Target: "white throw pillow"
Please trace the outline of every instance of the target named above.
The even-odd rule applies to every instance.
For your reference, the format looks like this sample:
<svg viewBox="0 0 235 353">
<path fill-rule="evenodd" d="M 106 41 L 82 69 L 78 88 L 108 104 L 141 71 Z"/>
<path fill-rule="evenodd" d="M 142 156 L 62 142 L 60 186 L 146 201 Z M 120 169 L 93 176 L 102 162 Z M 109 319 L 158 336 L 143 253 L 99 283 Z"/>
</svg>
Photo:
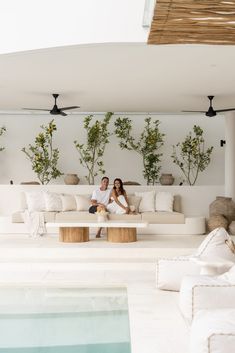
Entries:
<svg viewBox="0 0 235 353">
<path fill-rule="evenodd" d="M 76 203 L 75 196 L 73 195 L 67 194 L 63 194 L 61 195 L 62 207 L 62 211 L 75 211 L 77 209 L 77 205 Z"/>
<path fill-rule="evenodd" d="M 158 211 L 162 211 L 173 212 L 173 204 L 174 198 L 172 194 L 168 192 L 159 192 L 156 194 L 155 205 L 155 210 Z"/>
<path fill-rule="evenodd" d="M 154 212 L 155 210 L 154 202 L 155 192 L 153 191 L 149 191 L 151 192 L 135 192 L 136 197 L 137 196 L 142 198 L 141 199 L 139 207 L 139 212 Z"/>
<path fill-rule="evenodd" d="M 43 193 L 45 202 L 45 207 L 46 211 L 62 211 L 62 201 L 60 195 L 60 194 L 48 192 L 45 192 Z"/>
<path fill-rule="evenodd" d="M 75 195 L 76 203 L 77 207 L 77 211 L 88 211 L 88 210 L 91 205 L 91 195 Z"/>
<path fill-rule="evenodd" d="M 129 204 L 130 208 L 132 206 L 134 207 L 134 211 L 139 212 L 139 206 L 141 201 L 141 197 L 140 197 L 133 195 L 127 195 L 127 197 Z"/>
<path fill-rule="evenodd" d="M 25 192 L 27 207 L 29 211 L 29 212 L 40 211 L 44 211 L 45 209 L 45 203 L 44 199 L 43 192 Z"/>
<path fill-rule="evenodd" d="M 224 228 L 217 228 L 210 233 L 208 235 L 201 244 L 198 249 L 194 255 L 198 257 L 202 257 L 204 259 L 209 259 L 222 258 L 226 260 L 235 262 L 235 255 L 231 249 L 230 245 L 231 239 L 231 238 L 227 232 Z"/>
</svg>

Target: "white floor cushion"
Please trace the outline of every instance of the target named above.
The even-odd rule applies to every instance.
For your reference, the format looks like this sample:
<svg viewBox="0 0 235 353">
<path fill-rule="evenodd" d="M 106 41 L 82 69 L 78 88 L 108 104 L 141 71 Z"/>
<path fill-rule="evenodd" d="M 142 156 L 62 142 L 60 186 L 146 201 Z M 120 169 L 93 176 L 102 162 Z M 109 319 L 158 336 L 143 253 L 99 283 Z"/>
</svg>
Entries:
<svg viewBox="0 0 235 353">
<path fill-rule="evenodd" d="M 235 352 L 235 309 L 219 309 L 215 310 L 203 310 L 197 313 L 194 319 L 191 327 L 190 344 L 190 353 L 231 353 Z"/>
<path fill-rule="evenodd" d="M 214 259 L 218 257 L 227 261 L 235 262 L 235 255 L 228 244 L 228 242 L 231 243 L 231 238 L 224 228 L 218 228 L 209 233 L 195 253 L 190 256 L 186 256 L 176 257 L 165 259 L 158 259 L 157 263 L 156 274 L 156 284 L 159 289 L 168 290 L 179 291 L 182 279 L 186 275 L 195 275 L 200 273 L 200 269 L 199 265 L 195 263 L 192 259 L 194 257 L 200 258 L 201 256 L 204 260 L 209 259 Z"/>
<path fill-rule="evenodd" d="M 179 291 L 181 283 L 183 277 L 187 275 L 195 275 L 199 274 L 200 270 L 198 266 L 193 262 L 191 260 L 191 256 L 182 256 L 178 257 L 168 258 L 162 259 L 157 260 L 156 275 L 156 282 L 157 288 L 164 290 Z"/>
<path fill-rule="evenodd" d="M 179 306 L 182 313 L 185 318 L 190 323 L 194 316 L 199 310 L 206 309 L 224 307 L 229 303 L 228 298 L 235 295 L 235 285 L 234 288 L 225 280 L 221 279 L 217 276 L 206 276 L 199 275 L 195 276 L 185 276 L 182 281 L 180 292 L 179 301 Z M 231 305 L 235 308 L 235 303 L 234 298 Z M 223 300 L 223 296 L 227 296 L 227 300 Z"/>
</svg>

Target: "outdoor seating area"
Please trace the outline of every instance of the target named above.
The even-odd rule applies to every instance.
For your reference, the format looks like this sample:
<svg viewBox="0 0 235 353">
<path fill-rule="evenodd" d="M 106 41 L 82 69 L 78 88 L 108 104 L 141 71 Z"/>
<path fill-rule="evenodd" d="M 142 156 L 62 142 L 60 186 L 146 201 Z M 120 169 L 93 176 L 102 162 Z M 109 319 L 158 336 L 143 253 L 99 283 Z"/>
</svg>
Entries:
<svg viewBox="0 0 235 353">
<path fill-rule="evenodd" d="M 3 35 L 0 44 L 0 71 L 1 83 L 0 106 L 0 353 L 235 353 L 235 93 L 234 89 L 235 27 L 235 1 L 127 0 L 85 0 L 57 1 L 1 0 L 0 28 Z"/>
<path fill-rule="evenodd" d="M 235 244 L 224 228 L 217 228 L 208 235 L 201 244 L 195 253 L 190 256 L 167 259 L 159 259 L 157 267 L 157 287 L 162 290 L 179 291 L 179 308 L 186 322 L 191 325 L 190 334 L 190 352 L 213 352 L 230 353 L 233 346 L 234 348 L 235 326 L 235 322 L 232 315 L 234 311 L 235 279 Z"/>
<path fill-rule="evenodd" d="M 107 218 L 109 221 L 131 223 L 148 223 L 148 227 L 140 227 L 137 234 L 167 234 L 187 235 L 202 234 L 206 233 L 206 217 L 198 214 L 192 206 L 196 205 L 196 201 L 193 205 L 190 200 L 186 203 L 184 202 L 186 191 L 179 187 L 178 188 L 142 186 L 126 186 L 127 194 L 130 204 L 136 210 L 130 214 L 113 214 L 109 213 Z M 23 222 L 24 211 L 41 212 L 46 223 L 79 222 L 96 222 L 98 215 L 89 213 L 88 210 L 90 203 L 92 191 L 96 188 L 95 186 L 81 185 L 71 187 L 66 185 L 50 186 L 36 186 L 32 185 L 28 186 L 23 185 L 5 188 L 5 192 L 9 191 L 8 194 L 9 201 L 14 198 L 14 204 L 4 204 L 0 205 L 8 217 L 8 221 L 4 231 L 16 233 L 28 232 Z M 201 213 L 208 212 L 208 209 L 204 203 Z M 162 199 L 162 204 L 156 201 L 158 194 Z M 204 187 L 196 193 L 204 193 Z M 164 197 L 169 203 L 163 203 Z M 212 193 L 209 198 L 214 198 Z M 53 230 L 50 226 L 49 232 Z M 27 202 L 26 194 L 28 198 L 28 204 Z"/>
</svg>

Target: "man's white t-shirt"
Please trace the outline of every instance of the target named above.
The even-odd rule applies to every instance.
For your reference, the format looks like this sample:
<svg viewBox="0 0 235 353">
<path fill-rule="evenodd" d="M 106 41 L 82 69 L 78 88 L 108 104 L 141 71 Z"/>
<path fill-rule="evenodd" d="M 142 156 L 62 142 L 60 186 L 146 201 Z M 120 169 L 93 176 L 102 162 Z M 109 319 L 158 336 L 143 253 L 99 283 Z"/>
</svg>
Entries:
<svg viewBox="0 0 235 353">
<path fill-rule="evenodd" d="M 108 205 L 111 191 L 110 189 L 104 190 L 103 191 L 99 189 L 97 189 L 93 191 L 91 199 L 93 200 L 97 200 L 97 203 L 101 203 L 105 205 Z"/>
</svg>

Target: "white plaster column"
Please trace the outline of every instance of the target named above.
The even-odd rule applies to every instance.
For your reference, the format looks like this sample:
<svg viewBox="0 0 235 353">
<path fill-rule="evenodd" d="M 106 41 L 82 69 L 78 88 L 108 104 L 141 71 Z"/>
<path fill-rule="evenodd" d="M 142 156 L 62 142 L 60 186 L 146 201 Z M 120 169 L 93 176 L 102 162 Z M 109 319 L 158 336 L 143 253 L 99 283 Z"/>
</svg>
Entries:
<svg viewBox="0 0 235 353">
<path fill-rule="evenodd" d="M 230 112 L 225 114 L 225 138 L 226 142 L 225 147 L 225 196 L 232 197 L 234 201 L 235 199 L 235 112 Z"/>
</svg>

